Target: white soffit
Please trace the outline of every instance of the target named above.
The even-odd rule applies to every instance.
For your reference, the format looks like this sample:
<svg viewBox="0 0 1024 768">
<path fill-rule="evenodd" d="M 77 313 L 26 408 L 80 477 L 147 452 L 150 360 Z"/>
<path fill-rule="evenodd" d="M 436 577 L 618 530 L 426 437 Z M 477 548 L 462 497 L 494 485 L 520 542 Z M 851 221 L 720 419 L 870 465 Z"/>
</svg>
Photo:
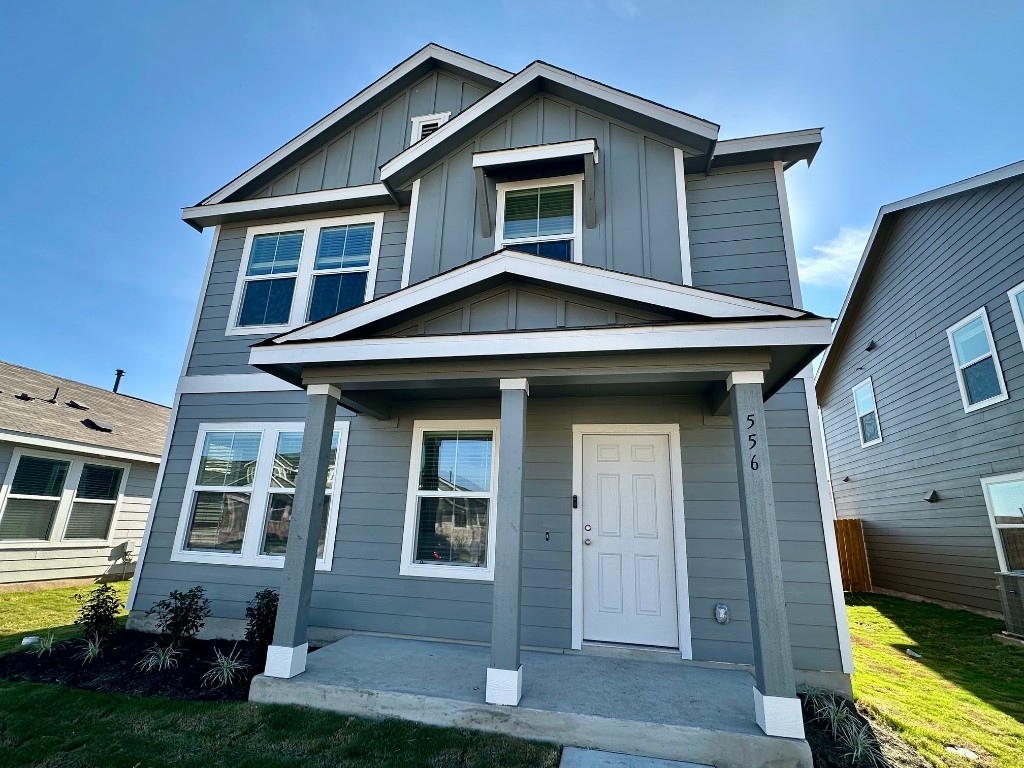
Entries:
<svg viewBox="0 0 1024 768">
<path fill-rule="evenodd" d="M 597 143 L 593 138 L 554 143 L 473 153 L 472 166 L 486 168 L 504 165 L 566 158 L 592 154 L 596 165 L 599 159 Z"/>
<path fill-rule="evenodd" d="M 617 298 L 713 318 L 800 318 L 806 315 L 804 311 L 706 291 L 688 286 L 678 285 L 575 263 L 559 261 L 507 249 L 368 303 L 337 316 L 320 321 L 273 338 L 274 343 L 328 339 L 384 319 L 483 281 L 503 275 L 534 279 L 561 287 L 569 286 L 611 298 Z"/>
</svg>

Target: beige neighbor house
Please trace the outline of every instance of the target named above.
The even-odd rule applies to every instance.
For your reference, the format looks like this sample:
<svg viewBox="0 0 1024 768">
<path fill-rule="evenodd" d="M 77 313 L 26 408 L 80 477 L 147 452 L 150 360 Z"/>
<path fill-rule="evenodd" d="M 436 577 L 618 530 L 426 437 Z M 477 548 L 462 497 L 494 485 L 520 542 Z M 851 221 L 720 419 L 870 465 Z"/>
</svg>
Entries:
<svg viewBox="0 0 1024 768">
<path fill-rule="evenodd" d="M 155 483 L 170 410 L 158 404 L 0 361 L 0 585 L 87 578 L 120 579 L 132 574 Z"/>
</svg>

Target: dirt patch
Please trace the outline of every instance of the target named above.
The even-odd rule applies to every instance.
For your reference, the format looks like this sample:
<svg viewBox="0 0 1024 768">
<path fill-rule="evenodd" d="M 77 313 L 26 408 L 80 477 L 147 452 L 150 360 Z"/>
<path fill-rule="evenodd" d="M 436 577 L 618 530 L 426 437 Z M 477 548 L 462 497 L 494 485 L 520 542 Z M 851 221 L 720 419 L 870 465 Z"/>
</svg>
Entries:
<svg viewBox="0 0 1024 768">
<path fill-rule="evenodd" d="M 146 653 L 158 640 L 156 635 L 128 630 L 118 630 L 104 643 L 102 656 L 87 665 L 78 658 L 83 646 L 83 640 L 68 640 L 55 645 L 51 654 L 38 656 L 30 651 L 15 652 L 0 656 L 0 677 L 8 680 L 58 684 L 102 692 L 116 692 L 136 696 L 158 696 L 181 700 L 246 701 L 251 678 L 263 670 L 263 655 L 246 642 L 193 640 L 182 647 L 176 668 L 163 671 L 143 671 L 137 665 Z M 210 670 L 218 649 L 226 655 L 237 647 L 247 667 L 234 684 L 215 688 L 203 685 L 203 675 Z"/>
</svg>

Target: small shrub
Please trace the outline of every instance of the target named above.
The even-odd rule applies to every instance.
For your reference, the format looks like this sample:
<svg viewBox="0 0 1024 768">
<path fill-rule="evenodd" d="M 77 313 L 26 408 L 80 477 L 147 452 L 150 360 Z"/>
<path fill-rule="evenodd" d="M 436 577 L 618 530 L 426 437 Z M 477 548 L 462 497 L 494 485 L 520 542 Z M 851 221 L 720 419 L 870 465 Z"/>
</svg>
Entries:
<svg viewBox="0 0 1024 768">
<path fill-rule="evenodd" d="M 849 765 L 861 768 L 888 768 L 888 763 L 883 755 L 870 727 L 866 722 L 859 722 L 852 718 L 843 725 L 838 734 L 839 753 L 845 759 L 849 760 Z"/>
<path fill-rule="evenodd" d="M 38 642 L 31 650 L 37 657 L 50 656 L 56 644 L 56 636 L 51 632 L 40 637 Z"/>
<path fill-rule="evenodd" d="M 840 732 L 848 724 L 855 721 L 854 716 L 846 702 L 843 698 L 829 691 L 811 690 L 806 693 L 806 701 L 811 710 L 814 719 L 823 723 L 833 739 L 838 739 Z"/>
<path fill-rule="evenodd" d="M 101 584 L 87 595 L 77 594 L 73 597 L 80 603 L 79 614 L 74 624 L 81 627 L 87 637 L 97 636 L 101 638 L 109 638 L 117 628 L 117 617 L 123 606 L 114 588 L 109 584 Z"/>
<path fill-rule="evenodd" d="M 209 599 L 205 597 L 205 592 L 202 586 L 196 586 L 184 592 L 177 590 L 172 591 L 169 597 L 156 603 L 146 614 L 156 614 L 158 626 L 161 632 L 170 636 L 171 643 L 176 645 L 197 635 L 204 625 L 206 620 L 212 613 Z"/>
<path fill-rule="evenodd" d="M 273 590 L 268 588 L 257 592 L 254 597 L 247 605 L 246 610 L 247 624 L 245 632 L 245 639 L 254 645 L 265 648 L 272 643 L 279 601 L 279 595 Z"/>
<path fill-rule="evenodd" d="M 178 657 L 181 653 L 173 644 L 166 646 L 161 646 L 156 644 L 147 651 L 141 660 L 135 666 L 145 672 L 160 671 L 165 671 L 178 666 Z"/>
<path fill-rule="evenodd" d="M 236 645 L 229 654 L 222 653 L 220 649 L 215 649 L 217 659 L 211 663 L 211 669 L 204 674 L 202 680 L 202 685 L 217 688 L 234 683 L 238 677 L 242 675 L 247 668 L 246 664 L 241 661 L 240 652 Z"/>
<path fill-rule="evenodd" d="M 92 663 L 103 655 L 103 638 L 96 633 L 91 637 L 85 639 L 82 643 L 81 649 L 77 656 L 80 661 L 82 661 L 83 665 Z"/>
</svg>

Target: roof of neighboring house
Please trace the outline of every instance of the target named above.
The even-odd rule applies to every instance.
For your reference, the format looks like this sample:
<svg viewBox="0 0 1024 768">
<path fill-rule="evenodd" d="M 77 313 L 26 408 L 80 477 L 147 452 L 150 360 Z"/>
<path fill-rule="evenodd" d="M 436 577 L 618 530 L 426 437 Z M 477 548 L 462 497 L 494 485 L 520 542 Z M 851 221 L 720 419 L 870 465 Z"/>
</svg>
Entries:
<svg viewBox="0 0 1024 768">
<path fill-rule="evenodd" d="M 160 457 L 168 426 L 170 409 L 165 406 L 9 363 L 0 360 L 0 442 L 36 444 L 65 443 L 68 450 L 83 450 L 89 446 L 130 454 Z"/>
<path fill-rule="evenodd" d="M 867 296 L 869 280 L 881 258 L 886 242 L 898 215 L 905 210 L 1024 175 L 1024 160 L 889 204 L 880 208 L 851 283 L 841 311 L 834 327 L 832 344 L 825 353 L 816 375 L 815 386 L 819 396 L 823 392 L 836 368 L 838 355 Z"/>
</svg>

